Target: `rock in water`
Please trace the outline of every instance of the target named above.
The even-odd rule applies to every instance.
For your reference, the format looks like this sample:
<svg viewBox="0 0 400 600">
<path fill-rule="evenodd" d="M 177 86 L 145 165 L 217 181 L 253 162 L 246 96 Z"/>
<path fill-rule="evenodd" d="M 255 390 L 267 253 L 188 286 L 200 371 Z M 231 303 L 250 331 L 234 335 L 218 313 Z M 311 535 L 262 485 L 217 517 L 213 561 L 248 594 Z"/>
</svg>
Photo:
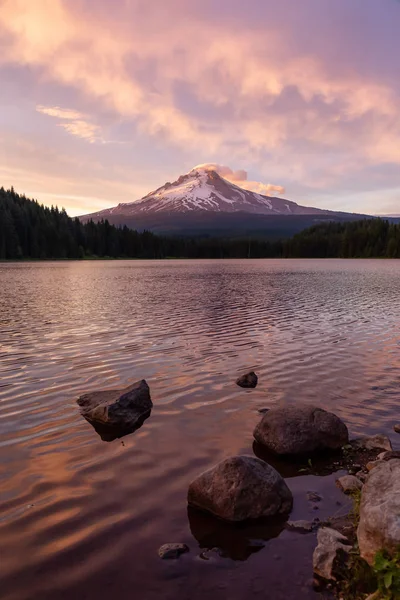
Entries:
<svg viewBox="0 0 400 600">
<path fill-rule="evenodd" d="M 234 456 L 219 463 L 214 467 L 203 473 L 190 484 L 188 494 L 188 503 L 192 506 L 211 513 L 219 518 L 229 521 L 236 522 L 290 513 L 293 501 L 292 495 L 284 480 L 274 468 L 260 459 L 249 456 Z"/>
<path fill-rule="evenodd" d="M 254 388 L 256 387 L 258 382 L 258 378 L 254 371 L 252 371 L 238 378 L 236 382 L 237 385 L 243 388 Z"/>
<path fill-rule="evenodd" d="M 362 489 L 363 485 L 362 481 L 353 475 L 346 475 L 337 479 L 336 482 L 339 488 L 346 494 L 351 494 L 351 493 Z"/>
<path fill-rule="evenodd" d="M 182 554 L 189 552 L 189 548 L 186 544 L 178 543 L 172 543 L 168 544 L 165 544 L 159 548 L 158 553 L 161 559 L 177 559 Z"/>
<path fill-rule="evenodd" d="M 326 580 L 337 580 L 337 571 L 340 570 L 341 563 L 346 561 L 348 554 L 352 548 L 347 538 L 335 530 L 327 527 L 323 527 L 318 530 L 317 538 L 318 544 L 313 555 L 313 565 L 314 573 Z"/>
<path fill-rule="evenodd" d="M 393 428 L 395 432 L 400 434 L 400 424 L 395 424 Z"/>
<path fill-rule="evenodd" d="M 150 415 L 153 404 L 151 400 L 149 387 L 144 379 L 122 390 L 96 391 L 86 394 L 80 397 L 77 402 L 81 409 L 81 413 L 93 426 L 99 434 L 106 442 L 121 437 L 138 429 Z"/>
<path fill-rule="evenodd" d="M 291 455 L 311 453 L 318 450 L 337 450 L 348 443 L 348 431 L 346 425 L 334 414 L 314 406 L 305 405 L 301 406 L 290 406 L 282 408 L 273 408 L 264 416 L 254 430 L 254 437 L 257 442 L 267 447 L 269 451 L 279 455 Z"/>
<path fill-rule="evenodd" d="M 382 461 L 371 471 L 364 485 L 361 498 L 359 526 L 357 532 L 358 542 L 361 555 L 369 564 L 373 564 L 375 554 L 380 550 L 384 549 L 393 554 L 400 545 L 400 461 L 395 459 L 386 462 Z"/>
</svg>

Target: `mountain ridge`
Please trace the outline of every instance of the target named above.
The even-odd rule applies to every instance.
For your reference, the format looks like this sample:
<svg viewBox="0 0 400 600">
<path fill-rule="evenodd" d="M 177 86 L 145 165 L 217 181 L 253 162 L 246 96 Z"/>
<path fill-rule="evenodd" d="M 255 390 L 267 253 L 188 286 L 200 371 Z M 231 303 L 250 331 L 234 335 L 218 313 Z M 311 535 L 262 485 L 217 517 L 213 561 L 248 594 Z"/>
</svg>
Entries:
<svg viewBox="0 0 400 600">
<path fill-rule="evenodd" d="M 80 216 L 83 221 L 89 218 L 106 218 L 111 215 L 118 214 L 128 216 L 150 213 L 175 213 L 198 212 L 232 213 L 237 212 L 272 215 L 329 215 L 337 214 L 333 211 L 300 205 L 290 200 L 271 196 L 266 196 L 240 187 L 224 178 L 213 169 L 195 168 L 186 174 L 181 176 L 174 182 L 168 182 L 138 200 L 127 203 L 121 203 L 114 207 L 94 213 Z"/>
</svg>

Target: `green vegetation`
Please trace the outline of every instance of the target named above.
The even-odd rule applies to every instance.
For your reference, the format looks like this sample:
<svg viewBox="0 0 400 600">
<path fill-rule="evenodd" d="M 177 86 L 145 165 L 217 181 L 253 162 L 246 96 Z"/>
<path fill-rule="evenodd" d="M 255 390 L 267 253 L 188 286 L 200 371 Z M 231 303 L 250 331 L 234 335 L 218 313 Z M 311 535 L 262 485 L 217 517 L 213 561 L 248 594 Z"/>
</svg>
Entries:
<svg viewBox="0 0 400 600">
<path fill-rule="evenodd" d="M 400 598 L 400 547 L 395 555 L 391 557 L 388 553 L 381 551 L 375 556 L 375 560 L 373 570 L 377 580 L 379 596 L 377 596 L 377 600 L 395 600 Z"/>
<path fill-rule="evenodd" d="M 400 597 L 400 546 L 395 554 L 391 556 L 384 550 L 377 553 L 374 560 L 374 564 L 371 568 L 366 561 L 361 558 L 359 552 L 358 545 L 356 542 L 350 554 L 348 561 L 344 568 L 340 582 L 338 585 L 337 596 L 349 600 L 364 600 L 367 595 L 373 594 L 373 600 L 398 600 Z M 351 494 L 353 501 L 353 509 L 349 516 L 354 534 L 354 540 L 359 520 L 361 496 L 361 490 L 356 490 Z"/>
<path fill-rule="evenodd" d="M 12 189 L 0 188 L 0 260 L 15 259 L 71 259 L 94 258 L 142 258 L 163 259 L 168 257 L 185 258 L 318 258 L 382 257 L 400 258 L 400 226 L 381 219 L 367 219 L 359 221 L 322 223 L 305 230 L 288 240 L 272 241 L 257 239 L 185 238 L 159 236 L 146 231 L 140 232 L 124 227 L 111 226 L 107 221 L 82 223 L 76 218 L 70 218 L 65 211 L 57 208 L 46 208 L 35 201 L 18 194 Z"/>
</svg>

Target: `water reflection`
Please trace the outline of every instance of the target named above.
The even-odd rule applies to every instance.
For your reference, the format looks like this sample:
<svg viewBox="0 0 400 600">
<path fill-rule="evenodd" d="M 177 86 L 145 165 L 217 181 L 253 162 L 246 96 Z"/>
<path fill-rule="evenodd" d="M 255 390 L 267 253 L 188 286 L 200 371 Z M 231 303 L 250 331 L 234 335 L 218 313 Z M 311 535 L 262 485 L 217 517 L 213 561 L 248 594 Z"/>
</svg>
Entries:
<svg viewBox="0 0 400 600">
<path fill-rule="evenodd" d="M 119 439 L 133 433 L 142 427 L 145 421 L 149 418 L 151 414 L 151 409 L 148 412 L 144 414 L 136 421 L 135 425 L 127 426 L 123 427 L 121 426 L 117 427 L 107 423 L 103 423 L 98 421 L 94 421 L 89 418 L 81 412 L 82 417 L 91 425 L 103 441 L 107 442 L 111 442 L 115 440 L 115 439 Z"/>
<path fill-rule="evenodd" d="M 264 542 L 272 539 L 278 537 L 285 527 L 286 519 L 282 518 L 266 519 L 255 522 L 250 522 L 234 524 L 225 522 L 213 516 L 200 511 L 188 506 L 188 516 L 191 533 L 196 540 L 202 550 L 217 550 L 220 556 L 237 561 L 245 561 L 253 554 L 258 552 L 265 546 Z"/>
<path fill-rule="evenodd" d="M 204 515 L 187 515 L 186 495 L 189 482 L 201 472 L 230 455 L 251 453 L 258 407 L 306 401 L 334 411 L 348 424 L 352 436 L 381 432 L 391 435 L 395 448 L 400 442 L 391 429 L 398 420 L 398 392 L 400 385 L 400 261 L 115 261 L 0 264 L 0 572 L 3 600 L 109 598 L 110 593 L 122 600 L 129 600 L 133 590 L 141 600 L 181 597 L 218 599 L 222 595 L 232 598 L 265 598 L 265 589 L 272 589 L 274 598 L 305 600 L 317 598 L 306 586 L 315 542 L 312 534 L 304 536 L 264 526 L 232 528 Z M 92 431 L 78 412 L 75 400 L 82 390 L 115 390 L 144 377 L 149 381 L 155 408 L 143 427 L 119 441 L 116 432 Z M 265 456 L 255 444 L 254 454 L 272 463 L 286 478 L 295 500 L 291 519 L 324 518 L 346 507 L 332 477 L 318 479 L 308 471 L 308 459 L 296 465 Z M 163 543 L 177 541 L 204 548 L 219 547 L 219 570 L 213 561 L 195 561 L 193 551 L 175 566 L 159 560 L 156 552 Z M 254 368 L 260 379 L 257 389 L 245 392 L 234 384 L 238 374 Z M 307 499 L 306 490 L 323 492 L 317 511 Z M 273 562 L 273 555 L 278 553 L 282 560 Z M 295 579 L 304 583 L 294 590 Z"/>
</svg>

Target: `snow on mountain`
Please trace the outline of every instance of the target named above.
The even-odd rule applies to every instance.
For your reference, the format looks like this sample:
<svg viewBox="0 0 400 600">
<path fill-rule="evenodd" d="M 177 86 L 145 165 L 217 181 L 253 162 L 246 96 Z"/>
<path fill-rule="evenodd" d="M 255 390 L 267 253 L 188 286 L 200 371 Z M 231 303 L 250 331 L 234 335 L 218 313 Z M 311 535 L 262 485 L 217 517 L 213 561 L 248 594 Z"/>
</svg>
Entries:
<svg viewBox="0 0 400 600">
<path fill-rule="evenodd" d="M 288 215 L 329 214 L 329 211 L 308 207 L 301 206 L 291 201 L 280 198 L 264 196 L 241 188 L 223 178 L 214 170 L 207 168 L 195 168 L 185 175 L 180 176 L 173 184 L 169 182 L 139 200 L 129 203 L 122 203 L 115 207 L 85 216 L 84 218 L 104 219 L 110 216 L 122 215 L 127 216 L 163 213 L 184 213 L 200 211 L 224 213 L 242 212 L 269 215 Z"/>
</svg>

